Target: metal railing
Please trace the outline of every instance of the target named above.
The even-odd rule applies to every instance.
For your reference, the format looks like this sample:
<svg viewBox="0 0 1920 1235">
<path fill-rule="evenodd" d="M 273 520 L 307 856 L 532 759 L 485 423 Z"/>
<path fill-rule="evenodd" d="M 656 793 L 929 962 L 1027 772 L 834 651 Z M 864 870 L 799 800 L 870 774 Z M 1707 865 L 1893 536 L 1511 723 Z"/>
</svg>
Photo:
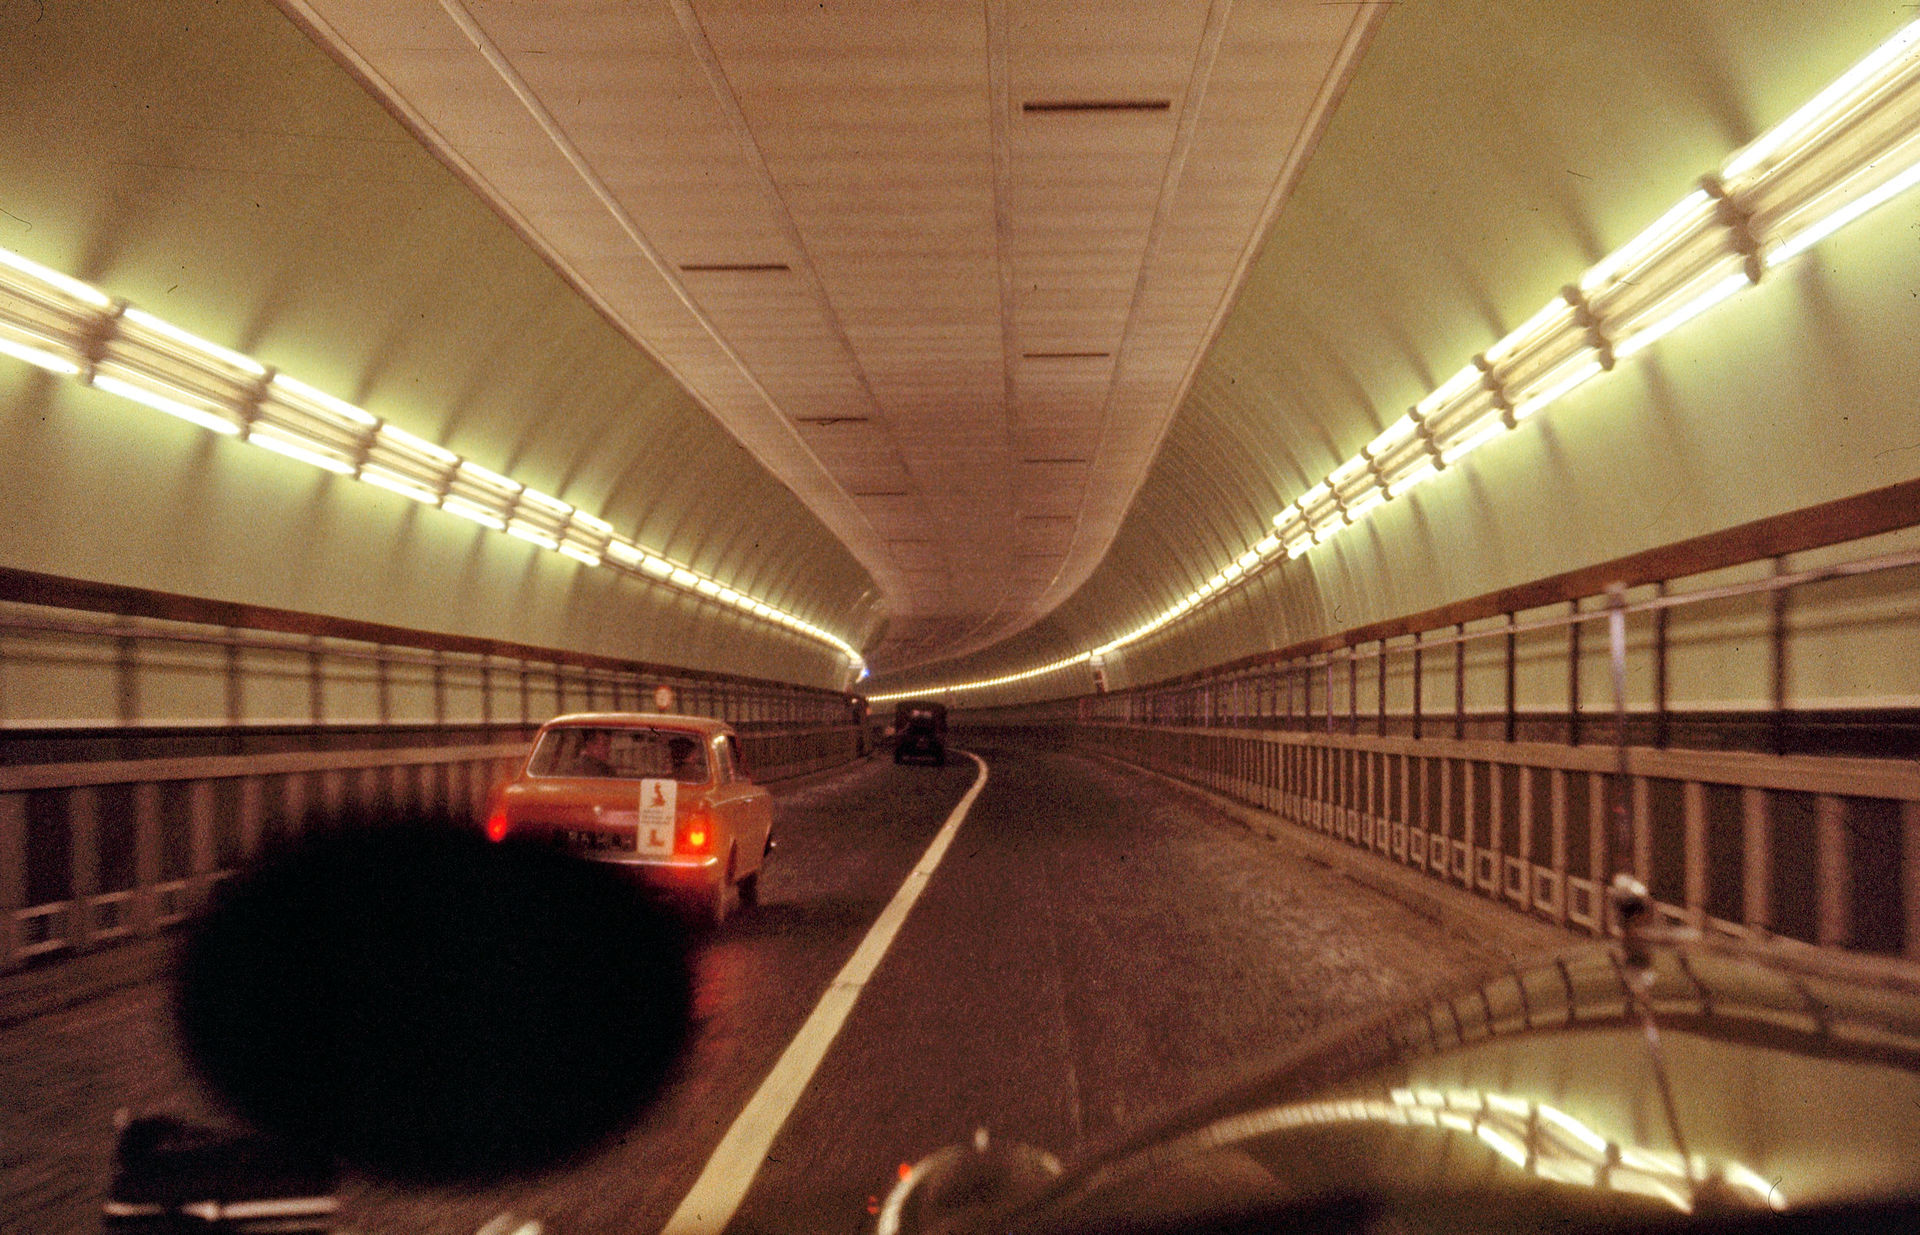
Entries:
<svg viewBox="0 0 1920 1235">
<path fill-rule="evenodd" d="M 1905 549 L 1793 568 L 1784 553 L 1752 563 L 1766 573 L 1728 582 L 1722 560 L 1682 588 L 1683 576 L 1556 597 L 1528 588 L 1526 610 L 1467 602 L 1442 622 L 1409 620 L 1121 693 L 965 713 L 957 724 L 1051 729 L 1064 744 L 1173 776 L 1540 918 L 1594 934 L 1605 932 L 1604 887 L 1621 870 L 1641 878 L 1666 916 L 1718 934 L 1787 936 L 1814 945 L 1920 957 L 1920 710 L 1911 699 L 1829 700 L 1796 707 L 1790 670 L 1795 656 L 1851 648 L 1881 660 L 1856 676 L 1905 683 L 1920 662 L 1920 552 Z M 1764 686 L 1763 706 L 1672 706 L 1673 668 L 1704 646 L 1742 650 L 1721 672 Z M 1564 707 L 1543 706 L 1541 681 L 1559 672 Z M 1819 597 L 1820 587 L 1854 588 L 1841 603 Z M 1532 700 L 1517 687 L 1523 671 L 1532 673 Z M 1684 627 L 1677 616 L 1712 612 Z"/>
<path fill-rule="evenodd" d="M 0 911 L 0 972 L 157 934 L 191 916 L 210 888 L 274 846 L 312 829 L 407 819 L 457 827 L 477 824 L 491 790 L 524 756 L 537 723 L 565 711 L 665 709 L 726 719 L 736 727 L 745 768 L 759 780 L 777 780 L 845 763 L 866 749 L 860 719 L 840 693 L 736 677 L 517 648 L 506 654 L 422 635 L 410 644 L 0 602 Z"/>
<path fill-rule="evenodd" d="M 79 953 L 121 939 L 149 936 L 189 918 L 214 883 L 246 867 L 269 848 L 315 828 L 408 819 L 455 827 L 475 826 L 483 815 L 490 791 L 526 757 L 525 740 L 477 745 L 265 753 L 0 767 L 0 970 L 50 955 Z M 763 728 L 741 734 L 743 762 L 756 779 L 776 780 L 846 763 L 858 753 L 859 733 L 853 725 Z"/>
</svg>

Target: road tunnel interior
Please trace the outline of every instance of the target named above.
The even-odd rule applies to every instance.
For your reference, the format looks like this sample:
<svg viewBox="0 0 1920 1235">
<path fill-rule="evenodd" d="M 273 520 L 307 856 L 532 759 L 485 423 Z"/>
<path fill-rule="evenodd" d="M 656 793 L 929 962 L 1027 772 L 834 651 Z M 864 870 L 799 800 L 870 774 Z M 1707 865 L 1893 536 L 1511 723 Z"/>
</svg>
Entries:
<svg viewBox="0 0 1920 1235">
<path fill-rule="evenodd" d="M 1877 4 L 1631 2 L 1557 9 L 1502 2 L 1124 6 L 1089 14 L 1070 4 L 521 6 L 477 0 L 381 6 L 332 0 L 0 6 L 0 471 L 0 978 L 17 990 L 171 935 L 212 889 L 280 841 L 385 811 L 470 827 L 543 720 L 575 711 L 673 711 L 727 721 L 758 780 L 877 775 L 897 699 L 936 699 L 953 711 L 943 766 L 898 784 L 943 794 L 971 771 L 966 749 L 1027 753 L 1179 783 L 1252 834 L 1349 851 L 1568 938 L 1605 935 L 1608 878 L 1630 870 L 1672 927 L 1886 957 L 1920 957 L 1919 430 L 1911 406 L 1919 92 L 1909 17 Z M 1849 81 L 1880 91 L 1797 146 L 1770 137 Z"/>
</svg>

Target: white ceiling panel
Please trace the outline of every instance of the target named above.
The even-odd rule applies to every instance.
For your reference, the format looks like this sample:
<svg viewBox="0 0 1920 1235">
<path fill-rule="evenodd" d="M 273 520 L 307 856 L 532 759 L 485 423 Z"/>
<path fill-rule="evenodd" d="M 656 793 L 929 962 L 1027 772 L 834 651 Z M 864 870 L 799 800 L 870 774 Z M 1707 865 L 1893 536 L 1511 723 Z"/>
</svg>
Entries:
<svg viewBox="0 0 1920 1235">
<path fill-rule="evenodd" d="M 880 671 L 965 653 L 1028 627 L 1072 593 L 1105 553 L 1254 250 L 1305 157 L 1378 8 L 1300 0 L 1123 0 L 1095 5 L 1059 0 L 812 0 L 280 0 L 617 324 L 664 365 L 846 544 L 882 589 L 887 635 L 866 654 Z"/>
</svg>

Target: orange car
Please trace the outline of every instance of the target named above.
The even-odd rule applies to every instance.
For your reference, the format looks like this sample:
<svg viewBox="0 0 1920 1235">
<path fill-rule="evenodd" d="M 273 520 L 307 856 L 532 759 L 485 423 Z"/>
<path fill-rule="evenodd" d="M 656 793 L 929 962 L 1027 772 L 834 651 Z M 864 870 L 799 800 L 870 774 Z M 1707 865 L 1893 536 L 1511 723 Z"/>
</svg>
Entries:
<svg viewBox="0 0 1920 1235">
<path fill-rule="evenodd" d="M 717 924 L 725 919 L 736 895 L 742 904 L 757 904 L 759 875 L 771 846 L 771 794 L 745 777 L 734 732 L 723 722 L 698 717 L 627 713 L 561 715 L 542 726 L 521 772 L 494 793 L 486 829 L 491 840 L 521 839 L 554 845 L 587 859 L 620 865 L 648 884 L 695 897 L 704 915 Z"/>
</svg>

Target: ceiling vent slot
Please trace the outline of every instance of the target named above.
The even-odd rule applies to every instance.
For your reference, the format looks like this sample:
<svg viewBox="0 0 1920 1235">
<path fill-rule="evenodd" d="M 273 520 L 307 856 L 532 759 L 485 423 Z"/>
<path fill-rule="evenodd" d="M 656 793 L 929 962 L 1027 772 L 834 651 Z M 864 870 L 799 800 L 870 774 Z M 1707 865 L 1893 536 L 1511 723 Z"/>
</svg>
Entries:
<svg viewBox="0 0 1920 1235">
<path fill-rule="evenodd" d="M 787 273 L 791 268 L 787 263 L 695 263 L 682 265 L 678 268 L 684 273 Z"/>
<path fill-rule="evenodd" d="M 1022 110 L 1029 114 L 1113 113 L 1165 112 L 1171 109 L 1171 99 L 1148 99 L 1144 100 L 1033 100 L 1022 103 Z"/>
<path fill-rule="evenodd" d="M 794 417 L 795 423 L 821 427 L 830 427 L 845 424 L 861 424 L 868 423 L 871 418 L 864 416 L 847 415 L 839 416 Z"/>
<path fill-rule="evenodd" d="M 1055 351 L 1051 352 L 1026 352 L 1021 355 L 1023 359 L 1034 360 L 1109 359 L 1112 354 L 1106 351 Z"/>
</svg>

